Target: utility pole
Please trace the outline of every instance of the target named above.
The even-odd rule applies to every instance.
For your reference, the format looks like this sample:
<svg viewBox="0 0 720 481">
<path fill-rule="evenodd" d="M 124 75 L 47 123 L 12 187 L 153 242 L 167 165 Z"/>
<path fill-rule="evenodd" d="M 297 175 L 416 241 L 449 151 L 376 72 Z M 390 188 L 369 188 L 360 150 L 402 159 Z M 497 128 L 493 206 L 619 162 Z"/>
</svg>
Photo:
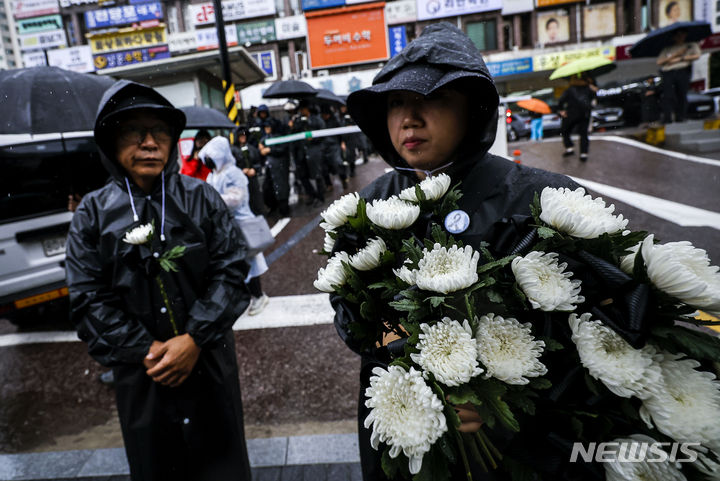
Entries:
<svg viewBox="0 0 720 481">
<path fill-rule="evenodd" d="M 238 111 L 235 100 L 235 88 L 232 81 L 231 72 L 226 40 L 225 27 L 222 10 L 221 0 L 213 0 L 215 19 L 223 77 L 224 101 L 228 118 L 238 126 L 242 116 L 242 111 Z"/>
</svg>

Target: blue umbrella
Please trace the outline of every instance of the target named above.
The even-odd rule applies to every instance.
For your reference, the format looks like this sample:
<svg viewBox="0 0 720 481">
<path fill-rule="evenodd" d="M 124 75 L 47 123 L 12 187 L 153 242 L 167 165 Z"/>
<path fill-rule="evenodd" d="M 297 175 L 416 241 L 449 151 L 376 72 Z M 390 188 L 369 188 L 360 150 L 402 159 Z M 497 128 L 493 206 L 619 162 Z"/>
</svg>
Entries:
<svg viewBox="0 0 720 481">
<path fill-rule="evenodd" d="M 676 32 L 680 30 L 687 30 L 686 42 L 696 42 L 704 39 L 712 34 L 711 26 L 708 22 L 702 21 L 685 21 L 674 23 L 659 29 L 653 30 L 629 49 L 630 53 L 633 58 L 646 57 L 657 57 L 665 47 L 673 44 L 673 38 Z"/>
</svg>

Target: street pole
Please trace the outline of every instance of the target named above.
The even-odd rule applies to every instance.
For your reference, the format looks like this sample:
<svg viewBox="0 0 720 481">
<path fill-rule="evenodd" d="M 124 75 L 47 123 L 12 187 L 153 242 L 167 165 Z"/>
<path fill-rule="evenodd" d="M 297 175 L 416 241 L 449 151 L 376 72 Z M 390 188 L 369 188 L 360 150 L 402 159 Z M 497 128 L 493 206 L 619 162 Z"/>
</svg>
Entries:
<svg viewBox="0 0 720 481">
<path fill-rule="evenodd" d="M 223 17 L 221 0 L 213 0 L 215 19 L 223 77 L 224 101 L 228 118 L 238 126 L 241 120 L 242 112 L 238 111 L 235 100 L 235 88 L 232 80 L 225 30 L 225 26 Z"/>
</svg>

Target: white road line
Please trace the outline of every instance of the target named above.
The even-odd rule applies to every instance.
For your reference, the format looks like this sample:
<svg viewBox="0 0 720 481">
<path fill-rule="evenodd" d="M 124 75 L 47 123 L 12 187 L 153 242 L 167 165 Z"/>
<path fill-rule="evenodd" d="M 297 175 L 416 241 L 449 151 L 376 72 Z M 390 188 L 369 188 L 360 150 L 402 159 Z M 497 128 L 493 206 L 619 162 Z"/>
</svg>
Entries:
<svg viewBox="0 0 720 481">
<path fill-rule="evenodd" d="M 272 225 L 271 232 L 272 236 L 275 237 L 288 225 L 291 219 L 288 217 L 279 219 L 273 226 Z"/>
<path fill-rule="evenodd" d="M 720 230 L 720 213 L 698 208 L 656 197 L 627 190 L 579 178 L 571 177 L 577 182 L 598 193 L 630 205 L 653 215 L 681 226 L 694 227 L 709 227 Z"/>
<path fill-rule="evenodd" d="M 238 331 L 244 330 L 289 327 L 298 327 L 333 323 L 334 313 L 329 301 L 329 294 L 317 294 L 271 297 L 267 307 L 259 314 L 255 316 L 248 316 L 247 311 L 233 324 L 233 330 Z M 43 332 L 19 333 L 0 335 L 0 347 L 6 347 L 27 344 L 73 342 L 80 342 L 75 331 L 48 331 Z"/>
</svg>

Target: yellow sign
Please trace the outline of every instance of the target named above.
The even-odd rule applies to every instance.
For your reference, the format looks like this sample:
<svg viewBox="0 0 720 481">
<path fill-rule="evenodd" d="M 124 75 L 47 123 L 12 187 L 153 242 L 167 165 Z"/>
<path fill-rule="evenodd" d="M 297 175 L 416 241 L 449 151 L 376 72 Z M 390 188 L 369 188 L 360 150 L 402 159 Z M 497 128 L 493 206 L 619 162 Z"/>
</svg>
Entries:
<svg viewBox="0 0 720 481">
<path fill-rule="evenodd" d="M 544 7 L 558 5 L 562 4 L 575 3 L 581 0 L 536 0 L 536 7 Z"/>
<path fill-rule="evenodd" d="M 132 49 L 140 47 L 148 47 L 167 43 L 166 32 L 164 26 L 159 26 L 150 28 L 138 29 L 131 28 L 125 29 L 121 29 L 116 32 L 97 34 L 87 34 L 88 41 L 90 45 L 93 54 Z"/>
<path fill-rule="evenodd" d="M 590 49 L 562 51 L 535 56 L 533 58 L 533 71 L 553 70 L 572 61 L 584 58 L 598 56 L 602 56 L 611 60 L 615 60 L 615 47 L 606 46 Z"/>
</svg>

